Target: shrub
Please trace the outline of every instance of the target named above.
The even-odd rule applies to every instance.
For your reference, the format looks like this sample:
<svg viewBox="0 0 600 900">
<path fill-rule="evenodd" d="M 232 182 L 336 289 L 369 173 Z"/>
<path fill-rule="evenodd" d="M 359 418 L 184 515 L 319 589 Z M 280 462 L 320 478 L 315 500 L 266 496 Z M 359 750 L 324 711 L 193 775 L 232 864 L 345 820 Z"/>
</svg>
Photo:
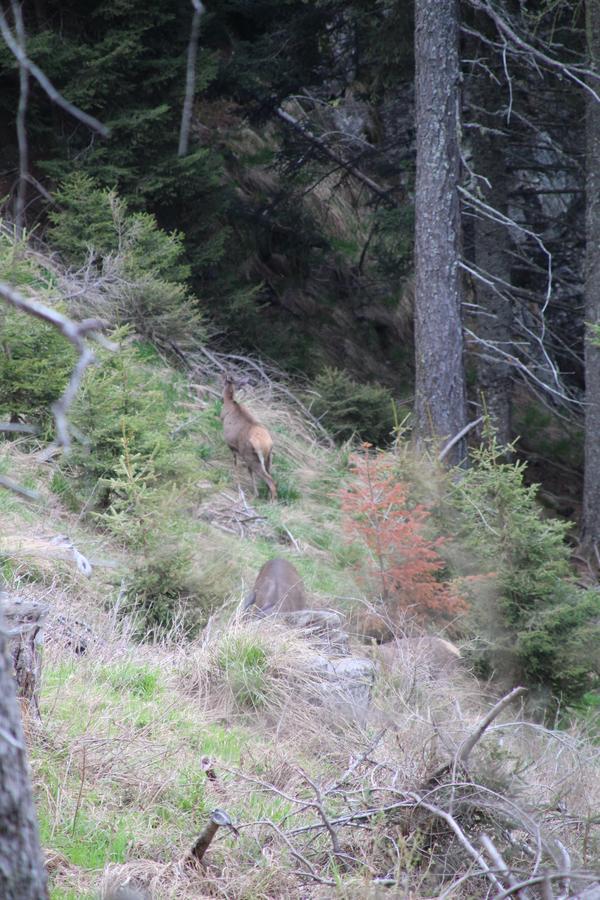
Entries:
<svg viewBox="0 0 600 900">
<path fill-rule="evenodd" d="M 315 381 L 314 387 L 319 394 L 313 405 L 313 411 L 321 420 L 323 424 L 337 440 L 344 441 L 358 435 L 361 439 L 381 447 L 390 441 L 397 420 L 395 404 L 391 392 L 386 388 L 379 385 L 370 385 L 360 384 L 351 379 L 345 372 L 335 368 L 325 368 Z"/>
<path fill-rule="evenodd" d="M 345 516 L 344 529 L 353 538 L 360 538 L 366 543 L 371 555 L 368 570 L 370 579 L 378 584 L 381 597 L 391 618 L 397 618 L 400 612 L 408 612 L 422 620 L 440 615 L 453 616 L 465 610 L 464 601 L 453 593 L 448 584 L 438 580 L 445 563 L 437 552 L 444 539 L 431 540 L 423 535 L 423 527 L 430 514 L 424 506 L 411 504 L 408 498 L 409 486 L 396 480 L 393 459 L 382 454 L 373 456 L 368 451 L 354 455 L 352 465 L 355 477 L 352 483 L 341 491 L 342 510 Z"/>
<path fill-rule="evenodd" d="M 51 405 L 59 398 L 67 384 L 75 358 L 73 347 L 57 330 L 24 314 L 0 306 L 0 382 L 2 389 L 0 396 L 0 417 L 16 419 L 21 418 L 46 422 L 51 418 Z"/>
<path fill-rule="evenodd" d="M 0 417 L 16 419 L 20 417 L 44 422 L 50 418 L 50 406 L 61 394 L 67 383 L 75 357 L 73 347 L 55 328 L 1 303 L 0 311 Z M 27 292 L 33 287 L 52 306 L 56 301 L 46 275 L 26 253 L 26 247 L 16 242 L 12 235 L 0 229 L 0 278 Z"/>
<path fill-rule="evenodd" d="M 115 481 L 123 478 L 121 461 L 126 440 L 128 454 L 135 458 L 137 467 L 148 465 L 152 460 L 152 470 L 158 479 L 178 476 L 191 461 L 190 436 L 172 437 L 175 400 L 187 396 L 185 383 L 163 366 L 151 365 L 143 361 L 143 348 L 127 340 L 127 330 L 123 329 L 112 337 L 119 342 L 118 352 L 99 351 L 99 364 L 88 369 L 70 417 L 81 438 L 73 447 L 71 456 L 64 464 L 75 479 L 81 497 L 88 501 L 93 490 L 93 506 L 108 507 L 115 494 Z"/>
<path fill-rule="evenodd" d="M 205 333 L 197 301 L 189 292 L 187 285 L 191 269 L 184 259 L 183 235 L 178 232 L 167 233 L 159 228 L 154 217 L 147 213 L 129 213 L 126 202 L 113 191 L 99 187 L 89 176 L 76 172 L 63 182 L 56 196 L 58 208 L 50 213 L 50 239 L 68 264 L 80 266 L 90 260 L 98 275 L 99 295 L 95 298 L 96 312 L 115 325 L 130 323 L 137 333 L 153 341 L 170 347 L 173 342 L 184 345 L 203 338 Z"/>
<path fill-rule="evenodd" d="M 488 584 L 486 596 L 473 604 L 472 624 L 474 631 L 487 643 L 481 661 L 502 676 L 546 688 L 570 701 L 576 699 L 600 673 L 600 665 L 594 645 L 600 621 L 600 595 L 577 589 L 569 580 L 569 549 L 564 540 L 570 524 L 542 517 L 536 499 L 538 485 L 524 485 L 525 463 L 506 463 L 504 451 L 491 436 L 487 445 L 472 451 L 472 465 L 451 488 L 450 496 L 453 507 L 458 513 L 458 535 L 476 555 L 476 565 L 488 564 L 495 588 Z"/>
<path fill-rule="evenodd" d="M 187 548 L 174 545 L 166 541 L 166 535 L 162 531 L 163 542 L 157 541 L 157 547 L 146 556 L 142 557 L 127 579 L 122 612 L 135 615 L 137 626 L 135 635 L 139 638 L 146 638 L 163 634 L 171 629 L 179 618 L 187 632 L 193 634 L 201 622 L 194 618 L 191 604 L 194 588 L 191 579 L 191 557 Z"/>
</svg>

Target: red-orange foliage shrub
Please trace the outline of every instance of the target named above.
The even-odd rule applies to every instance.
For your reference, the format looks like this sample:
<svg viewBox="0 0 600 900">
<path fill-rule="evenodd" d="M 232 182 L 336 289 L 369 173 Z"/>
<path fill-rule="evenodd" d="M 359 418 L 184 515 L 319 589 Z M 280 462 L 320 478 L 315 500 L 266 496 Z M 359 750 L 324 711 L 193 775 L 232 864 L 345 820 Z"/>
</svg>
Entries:
<svg viewBox="0 0 600 900">
<path fill-rule="evenodd" d="M 411 613 L 421 619 L 429 617 L 454 615 L 465 610 L 465 601 L 454 593 L 449 585 L 435 578 L 445 564 L 436 550 L 446 539 L 429 540 L 420 531 L 430 514 L 424 505 L 409 506 L 408 500 L 409 488 L 405 483 L 397 481 L 392 469 L 394 461 L 382 454 L 370 455 L 368 451 L 353 456 L 351 463 L 355 478 L 352 484 L 340 491 L 342 509 L 345 515 L 345 529 L 350 535 L 363 539 L 373 555 L 369 575 L 378 581 L 381 596 L 391 614 L 396 610 Z"/>
</svg>

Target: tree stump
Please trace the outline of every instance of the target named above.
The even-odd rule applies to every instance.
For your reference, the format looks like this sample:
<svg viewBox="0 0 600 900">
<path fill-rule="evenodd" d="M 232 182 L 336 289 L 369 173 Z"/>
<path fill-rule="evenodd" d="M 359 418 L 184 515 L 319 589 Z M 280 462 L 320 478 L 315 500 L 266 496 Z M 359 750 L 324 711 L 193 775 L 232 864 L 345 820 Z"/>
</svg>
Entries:
<svg viewBox="0 0 600 900">
<path fill-rule="evenodd" d="M 43 641 L 43 630 L 49 607 L 36 601 L 22 599 L 1 592 L 0 599 L 3 610 L 7 636 L 17 688 L 17 696 L 29 711 L 34 711 L 39 717 L 39 695 L 42 663 L 40 648 Z"/>
</svg>

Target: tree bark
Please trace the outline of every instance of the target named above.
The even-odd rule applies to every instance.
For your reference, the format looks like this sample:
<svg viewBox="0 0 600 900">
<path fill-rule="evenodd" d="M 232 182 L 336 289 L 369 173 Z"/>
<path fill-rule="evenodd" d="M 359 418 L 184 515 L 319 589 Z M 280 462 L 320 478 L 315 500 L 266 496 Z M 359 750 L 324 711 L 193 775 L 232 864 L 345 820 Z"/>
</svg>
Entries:
<svg viewBox="0 0 600 900">
<path fill-rule="evenodd" d="M 459 104 L 459 15 L 458 0 L 417 0 L 415 7 L 415 31 L 417 151 L 415 249 L 415 410 L 417 443 L 422 445 L 426 440 L 445 441 L 460 431 L 466 425 L 466 410 L 461 309 L 463 288 L 459 265 L 460 249 L 460 214 L 458 192 L 460 161 L 458 140 Z M 456 463 L 463 459 L 465 440 L 460 440 L 449 455 L 449 462 Z"/>
<path fill-rule="evenodd" d="M 15 694 L 15 686 L 5 632 L 1 598 L 0 601 L 0 897 L 4 900 L 45 900 L 48 896 L 46 879 L 29 777 L 29 771 L 19 707 Z"/>
<path fill-rule="evenodd" d="M 586 98 L 586 247 L 585 270 L 585 320 L 588 330 L 585 343 L 585 457 L 582 540 L 590 549 L 600 543 L 600 348 L 592 343 L 589 328 L 590 324 L 600 324 L 600 105 L 588 94 Z M 600 0 L 586 0 L 586 28 L 589 56 L 589 66 L 597 71 L 600 67 Z M 597 90 L 598 81 L 589 79 Z"/>
</svg>

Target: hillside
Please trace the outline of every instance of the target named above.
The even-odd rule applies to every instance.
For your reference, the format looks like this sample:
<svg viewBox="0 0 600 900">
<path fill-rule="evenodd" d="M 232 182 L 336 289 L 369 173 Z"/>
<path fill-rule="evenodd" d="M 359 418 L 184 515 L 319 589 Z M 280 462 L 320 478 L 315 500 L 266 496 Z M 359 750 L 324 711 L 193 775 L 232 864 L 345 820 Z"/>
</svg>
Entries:
<svg viewBox="0 0 600 900">
<path fill-rule="evenodd" d="M 54 900 L 81 898 L 318 897 L 381 897 L 388 889 L 412 897 L 476 897 L 512 888 L 497 859 L 502 855 L 514 878 L 539 882 L 543 871 L 557 891 L 584 897 L 600 854 L 600 752 L 593 710 L 597 672 L 586 659 L 582 682 L 566 652 L 573 641 L 578 661 L 595 634 L 590 592 L 554 597 L 569 582 L 562 528 L 542 519 L 534 499 L 514 476 L 520 468 L 483 456 L 473 462 L 469 500 L 452 500 L 452 480 L 427 457 L 417 457 L 398 429 L 392 449 L 376 457 L 411 498 L 384 507 L 402 549 L 401 523 L 412 522 L 411 542 L 452 534 L 434 581 L 467 590 L 469 611 L 447 619 L 442 610 L 415 621 L 424 573 L 382 599 L 373 576 L 369 533 L 353 530 L 343 491 L 361 498 L 361 454 L 349 444 L 335 446 L 307 409 L 311 394 L 254 359 L 226 356 L 206 346 L 185 351 L 186 366 L 122 323 L 112 334 L 115 350 L 100 348 L 70 415 L 77 432 L 70 457 L 53 451 L 44 434 L 6 439 L 0 446 L 0 471 L 30 493 L 28 498 L 2 489 L 0 557 L 9 597 L 46 604 L 39 717 L 32 708 L 25 719 L 39 821 Z M 365 611 L 402 635 L 420 629 L 453 637 L 462 648 L 463 662 L 442 674 L 425 651 L 405 654 L 390 671 L 377 665 L 369 704 L 349 699 L 335 680 L 324 692 L 323 658 L 337 653 L 323 646 L 322 637 L 276 620 L 242 621 L 239 606 L 263 562 L 277 555 L 294 562 L 315 606 L 343 613 L 354 656 L 376 659 L 376 647 L 359 640 Z M 549 665 L 561 665 L 570 707 L 556 706 L 544 668 L 501 669 L 501 657 L 486 657 L 495 632 L 500 647 L 519 633 L 517 621 L 485 625 L 510 583 L 486 562 L 491 549 L 469 543 L 467 503 L 477 506 L 474 529 L 503 520 L 512 539 L 522 528 L 537 551 L 530 564 L 547 569 L 543 585 L 524 556 L 508 573 L 522 592 L 535 590 L 562 631 Z M 252 498 L 249 478 L 240 466 L 238 483 L 219 419 L 222 370 L 249 381 L 240 397 L 273 435 L 277 503 Z M 95 311 L 101 299 L 59 299 L 57 289 L 73 276 L 52 259 L 21 246 L 9 266 L 21 289 L 81 314 Z M 226 811 L 236 830 L 220 829 L 200 869 L 185 857 L 216 808 Z M 529 701 L 511 703 L 479 734 L 478 725 L 521 675 L 529 677 Z M 8 317 L 3 318 L 4 341 L 43 362 L 38 343 L 24 348 Z M 65 349 L 51 347 L 43 388 Z M 504 486 L 492 502 L 486 471 Z M 496 569 L 502 569 L 505 537 L 494 549 Z M 18 367 L 5 375 L 6 386 L 20 377 Z M 375 470 L 368 469 L 378 490 L 386 491 Z M 414 510 L 428 509 L 421 528 Z M 581 609 L 577 623 L 564 616 Z"/>
</svg>

